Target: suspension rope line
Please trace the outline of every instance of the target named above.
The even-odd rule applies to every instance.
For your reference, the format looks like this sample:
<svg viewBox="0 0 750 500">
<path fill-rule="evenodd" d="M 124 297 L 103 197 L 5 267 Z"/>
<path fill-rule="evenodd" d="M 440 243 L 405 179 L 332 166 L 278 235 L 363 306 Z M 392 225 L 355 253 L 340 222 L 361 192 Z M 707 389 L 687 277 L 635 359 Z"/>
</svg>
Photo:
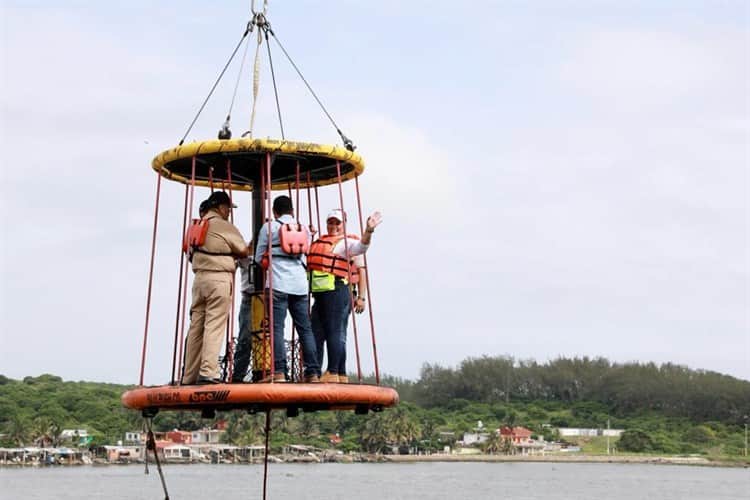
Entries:
<svg viewBox="0 0 750 500">
<path fill-rule="evenodd" d="M 268 31 L 270 30 L 270 26 L 266 23 L 263 30 L 265 32 L 266 40 L 266 44 L 269 61 L 269 65 L 272 78 L 273 87 L 274 91 L 278 117 L 281 135 L 282 140 L 285 140 L 284 128 L 283 125 L 282 116 L 280 108 L 279 97 L 276 81 L 272 57 L 270 46 L 268 39 Z"/>
<path fill-rule="evenodd" d="M 249 130 L 242 136 L 248 135 L 252 138 L 256 112 L 257 100 L 260 82 L 260 49 L 263 39 L 261 30 L 259 28 L 257 35 L 257 43 L 254 61 L 253 78 L 253 102 L 251 110 L 251 114 Z"/>
<path fill-rule="evenodd" d="M 284 54 L 314 98 L 330 121 L 339 135 L 346 148 L 350 151 L 354 151 L 356 147 L 353 143 L 341 130 L 314 91 L 280 41 L 269 24 L 266 28 L 267 32 L 271 34 L 276 42 L 279 46 Z"/>
<path fill-rule="evenodd" d="M 249 22 L 240 40 L 237 44 L 230 57 L 217 78 L 208 94 L 199 109 L 178 145 L 182 145 L 195 124 L 198 118 L 202 112 L 217 86 L 243 42 L 245 38 L 252 30 L 252 23 Z"/>
<path fill-rule="evenodd" d="M 239 86 L 243 72 L 246 60 L 249 47 L 249 38 L 246 44 L 245 42 L 245 47 L 242 58 L 235 85 L 227 115 L 225 124 L 225 128 L 228 129 L 232 111 L 238 91 Z"/>
</svg>

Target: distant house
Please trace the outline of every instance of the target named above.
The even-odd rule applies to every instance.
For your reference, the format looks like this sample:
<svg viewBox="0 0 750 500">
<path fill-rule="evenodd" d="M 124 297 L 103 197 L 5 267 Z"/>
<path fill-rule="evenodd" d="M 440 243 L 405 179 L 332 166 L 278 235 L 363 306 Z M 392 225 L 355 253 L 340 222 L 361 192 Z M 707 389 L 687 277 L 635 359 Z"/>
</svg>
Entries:
<svg viewBox="0 0 750 500">
<path fill-rule="evenodd" d="M 470 433 L 466 432 L 468 433 L 464 433 L 461 443 L 464 446 L 468 446 L 485 443 L 490 435 L 486 433 Z"/>
<path fill-rule="evenodd" d="M 558 428 L 559 435 L 562 437 L 593 437 L 602 436 L 619 437 L 624 431 L 624 429 L 581 428 Z"/>
<path fill-rule="evenodd" d="M 179 463 L 187 463 L 192 461 L 192 456 L 191 449 L 185 445 L 177 444 L 171 444 L 160 447 L 160 452 L 166 462 Z M 159 447 L 157 443 L 157 450 Z"/>
<path fill-rule="evenodd" d="M 189 431 L 181 431 L 176 429 L 166 433 L 166 439 L 172 443 L 181 444 L 189 444 L 193 442 L 193 434 Z"/>
<path fill-rule="evenodd" d="M 505 426 L 498 430 L 502 438 L 510 442 L 512 446 L 512 451 L 514 454 L 519 453 L 522 455 L 531 455 L 544 452 L 546 444 L 543 439 L 539 440 L 532 439 L 532 431 L 524 427 L 511 427 Z"/>
<path fill-rule="evenodd" d="M 60 435 L 60 441 L 69 443 L 76 446 L 82 446 L 90 444 L 93 440 L 93 436 L 90 436 L 86 429 L 64 429 Z"/>
<path fill-rule="evenodd" d="M 217 429 L 209 429 L 205 428 L 197 431 L 192 431 L 191 436 L 191 442 L 197 444 L 215 444 L 220 443 L 220 436 L 225 431 Z"/>
<path fill-rule="evenodd" d="M 72 441 L 72 440 L 84 437 L 88 437 L 88 433 L 86 429 L 64 429 L 59 436 L 63 440 L 68 440 Z"/>
<path fill-rule="evenodd" d="M 103 445 L 96 448 L 95 451 L 96 457 L 106 460 L 109 463 L 129 463 L 134 462 L 142 458 L 145 448 L 134 446 L 123 446 Z"/>
<path fill-rule="evenodd" d="M 145 433 L 138 431 L 134 431 L 125 433 L 124 442 L 127 444 L 141 444 L 145 443 L 145 439 L 146 437 Z"/>
<path fill-rule="evenodd" d="M 500 435 L 505 439 L 509 439 L 512 443 L 517 444 L 526 443 L 531 441 L 532 431 L 524 427 L 511 427 L 505 426 L 500 429 Z"/>
</svg>

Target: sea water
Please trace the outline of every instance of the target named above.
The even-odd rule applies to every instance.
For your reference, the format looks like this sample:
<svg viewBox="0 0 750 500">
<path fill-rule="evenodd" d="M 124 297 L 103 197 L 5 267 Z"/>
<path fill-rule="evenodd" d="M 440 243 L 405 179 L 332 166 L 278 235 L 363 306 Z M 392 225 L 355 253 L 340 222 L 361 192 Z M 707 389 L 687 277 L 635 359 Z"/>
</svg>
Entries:
<svg viewBox="0 0 750 500">
<path fill-rule="evenodd" d="M 269 464 L 267 498 L 272 499 L 382 500 L 395 499 L 467 499 L 622 500 L 626 499 L 697 500 L 750 499 L 750 473 L 749 469 L 639 464 L 504 463 L 437 463 Z M 145 475 L 143 465 L 38 468 L 0 468 L 0 497 L 4 500 L 65 499 L 86 499 L 129 500 L 163 499 L 164 495 L 156 467 L 150 465 L 150 474 Z M 170 465 L 163 468 L 170 499 L 232 500 L 262 498 L 264 465 Z"/>
</svg>

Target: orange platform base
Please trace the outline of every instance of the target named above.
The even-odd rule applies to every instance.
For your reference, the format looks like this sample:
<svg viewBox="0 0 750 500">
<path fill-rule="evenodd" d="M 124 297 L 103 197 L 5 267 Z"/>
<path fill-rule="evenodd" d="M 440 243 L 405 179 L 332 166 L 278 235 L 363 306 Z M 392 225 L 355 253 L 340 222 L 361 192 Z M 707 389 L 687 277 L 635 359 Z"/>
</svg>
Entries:
<svg viewBox="0 0 750 500">
<path fill-rule="evenodd" d="M 398 393 L 392 388 L 380 386 L 357 384 L 296 383 L 250 383 L 246 384 L 227 384 L 193 385 L 186 386 L 174 385 L 139 387 L 126 392 L 120 397 L 124 406 L 131 409 L 152 412 L 163 410 L 227 410 L 240 409 L 250 411 L 263 411 L 273 409 L 281 409 L 311 411 L 326 410 L 344 410 L 351 409 L 361 413 L 369 411 L 378 411 L 396 405 L 399 400 Z"/>
</svg>

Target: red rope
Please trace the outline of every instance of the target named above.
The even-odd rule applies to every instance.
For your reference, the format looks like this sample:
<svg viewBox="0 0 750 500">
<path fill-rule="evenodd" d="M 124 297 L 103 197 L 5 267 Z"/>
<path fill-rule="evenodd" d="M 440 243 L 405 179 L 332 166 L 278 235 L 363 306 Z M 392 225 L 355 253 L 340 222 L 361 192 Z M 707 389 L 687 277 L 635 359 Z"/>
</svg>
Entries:
<svg viewBox="0 0 750 500">
<path fill-rule="evenodd" d="M 261 217 L 264 222 L 267 220 L 266 208 L 267 210 L 266 197 L 265 169 L 261 168 L 260 172 L 261 182 Z M 264 311 L 265 330 L 268 330 L 270 336 L 268 309 L 268 294 L 264 285 L 262 291 L 262 296 Z M 269 355 L 269 342 L 266 342 L 263 338 L 262 347 L 262 358 L 265 362 Z M 268 376 L 265 363 L 263 362 L 262 376 L 264 377 Z M 267 333 L 262 328 L 263 334 Z M 263 284 L 265 285 L 265 279 Z"/>
<path fill-rule="evenodd" d="M 271 364 L 271 381 L 275 378 L 274 338 L 273 293 L 272 258 L 272 233 L 270 215 L 272 214 L 271 199 L 272 186 L 271 165 L 271 158 L 270 153 L 266 153 L 266 166 L 267 172 L 266 177 L 267 181 L 266 185 L 267 189 L 267 210 L 269 215 L 269 219 L 267 223 L 268 231 L 268 240 L 267 244 L 268 260 L 268 285 L 269 325 L 269 329 L 271 337 L 270 342 Z"/>
<path fill-rule="evenodd" d="M 187 287 L 188 277 L 188 263 L 186 260 L 184 270 L 183 293 L 181 317 L 181 322 L 179 348 L 179 352 L 180 368 L 178 369 L 178 373 L 182 374 L 185 360 L 183 355 L 184 343 L 184 334 L 186 319 Z M 195 183 L 196 165 L 196 157 L 193 155 L 191 165 L 191 175 L 190 190 L 188 207 L 188 211 L 191 215 L 193 212 Z"/>
<path fill-rule="evenodd" d="M 346 220 L 343 197 L 343 191 L 340 162 L 338 159 L 336 163 L 337 171 L 337 179 L 339 191 L 340 207 L 343 219 L 342 223 L 344 235 L 344 246 L 347 263 L 351 262 L 347 239 L 348 233 L 347 234 Z M 355 350 L 357 366 L 358 380 L 361 384 L 362 377 L 358 339 L 358 334 L 356 320 L 353 319 L 353 331 L 355 343 Z M 353 311 L 355 306 L 353 294 L 349 293 L 351 311 Z"/>
<path fill-rule="evenodd" d="M 308 229 L 312 229 L 312 214 L 311 191 L 311 175 L 308 169 L 307 176 L 307 187 L 308 209 L 308 223 L 309 221 Z M 308 315 L 312 314 L 311 313 L 311 301 L 312 303 L 311 294 L 311 289 L 312 288 L 308 287 Z M 320 358 L 320 353 L 318 353 L 318 354 Z"/>
<path fill-rule="evenodd" d="M 144 335 L 142 350 L 142 355 L 139 382 L 139 385 L 143 385 L 147 344 L 148 332 L 153 279 L 153 272 L 156 247 L 156 237 L 158 222 L 158 218 L 160 194 L 161 174 L 157 171 L 157 180 L 153 230 L 152 239 L 150 265 L 147 292 L 147 298 L 145 318 Z"/>
<path fill-rule="evenodd" d="M 296 216 L 295 218 L 298 224 L 301 224 L 301 209 L 299 203 L 300 170 L 300 165 L 298 160 L 296 164 L 295 193 L 295 211 Z M 295 380 L 295 374 L 297 363 L 295 363 L 295 344 L 298 343 L 296 335 L 296 326 L 293 322 L 292 329 L 291 356 L 292 362 L 292 380 Z M 301 348 L 299 351 L 298 362 L 301 370 L 304 365 L 304 354 Z M 299 372 L 299 378 L 302 379 L 302 372 Z M 309 294 L 308 292 L 308 311 L 309 309 Z"/>
<path fill-rule="evenodd" d="M 301 209 L 299 203 L 299 199 L 300 177 L 300 165 L 298 160 L 296 163 L 296 179 L 295 186 L 296 196 L 295 205 L 297 212 L 297 216 L 296 218 L 299 224 L 301 217 Z"/>
<path fill-rule="evenodd" d="M 314 189 L 315 194 L 316 212 L 318 228 L 319 235 L 322 231 L 320 215 L 318 189 L 317 184 Z"/>
<path fill-rule="evenodd" d="M 310 229 L 312 226 L 312 214 L 311 191 L 311 176 L 309 170 L 307 173 L 307 187 L 308 209 L 308 218 Z"/>
<path fill-rule="evenodd" d="M 176 310 L 174 338 L 172 369 L 172 381 L 176 381 L 178 379 L 177 368 L 177 360 L 178 346 L 180 313 L 182 292 L 183 268 L 185 264 L 185 253 L 182 249 L 182 244 L 180 247 L 180 267 L 178 279 L 177 304 Z M 188 212 L 188 197 L 189 191 L 187 183 L 185 186 L 185 191 L 183 217 L 183 224 L 182 233 L 184 239 L 187 230 Z"/>
<path fill-rule="evenodd" d="M 230 314 L 228 318 L 228 334 L 225 352 L 225 356 L 227 359 L 227 381 L 231 381 L 233 376 L 234 348 L 234 328 L 235 306 L 236 273 L 232 273 L 232 286 L 230 292 Z M 226 162 L 227 180 L 230 202 L 230 206 L 233 205 L 233 201 L 231 167 L 231 161 L 228 157 Z M 233 224 L 233 210 L 230 210 L 230 220 Z"/>
<path fill-rule="evenodd" d="M 291 354 L 292 366 L 287 368 L 291 369 L 290 370 L 290 375 L 292 380 L 296 379 L 295 378 L 294 357 L 296 338 L 296 331 L 294 322 L 292 322 L 291 337 Z M 292 196 L 292 191 L 291 182 L 287 182 L 288 188 L 288 195 L 291 202 Z M 296 204 L 295 207 L 298 208 Z"/>
<path fill-rule="evenodd" d="M 379 364 L 377 349 L 375 331 L 375 327 L 373 311 L 372 295 L 370 289 L 370 282 L 369 267 L 367 263 L 367 254 L 364 253 L 365 274 L 367 285 L 367 301 L 369 302 L 368 311 L 370 323 L 370 329 L 373 349 L 374 367 L 375 368 L 376 384 L 380 385 Z M 358 214 L 361 229 L 363 226 L 363 217 L 361 205 L 361 200 L 358 180 L 358 176 L 355 176 L 355 181 L 356 195 L 358 207 Z"/>
</svg>

